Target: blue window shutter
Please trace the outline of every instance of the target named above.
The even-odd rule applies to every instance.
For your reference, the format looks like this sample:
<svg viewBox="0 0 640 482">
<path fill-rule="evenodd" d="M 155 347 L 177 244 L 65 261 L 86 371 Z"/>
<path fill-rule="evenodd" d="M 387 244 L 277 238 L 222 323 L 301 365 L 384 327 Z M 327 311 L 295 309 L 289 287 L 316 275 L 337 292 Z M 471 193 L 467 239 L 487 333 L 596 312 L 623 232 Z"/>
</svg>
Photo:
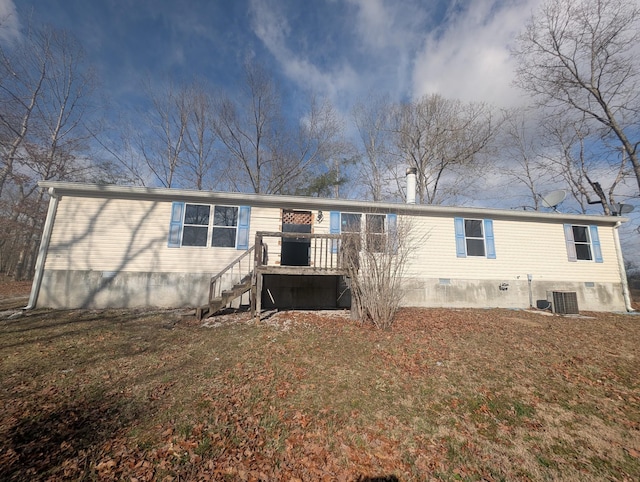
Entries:
<svg viewBox="0 0 640 482">
<path fill-rule="evenodd" d="M 247 250 L 249 246 L 249 236 L 250 216 L 250 212 L 251 208 L 248 206 L 240 206 L 239 210 L 237 232 L 237 241 L 236 246 L 238 250 Z"/>
<path fill-rule="evenodd" d="M 173 202 L 172 205 L 171 217 L 168 241 L 168 246 L 173 248 L 180 247 L 181 243 L 182 227 L 184 208 L 185 202 Z"/>
<path fill-rule="evenodd" d="M 573 234 L 573 228 L 571 224 L 564 224 L 564 231 L 567 250 L 568 258 L 569 262 L 577 262 L 577 256 L 575 246 L 575 242 Z"/>
<path fill-rule="evenodd" d="M 334 211 L 330 211 L 330 234 L 340 234 L 341 231 L 340 226 L 340 212 Z M 331 251 L 333 253 L 337 253 L 337 248 L 338 244 L 336 240 L 332 240 L 332 244 Z"/>
<path fill-rule="evenodd" d="M 466 247 L 464 225 L 464 218 L 455 217 L 454 220 L 455 231 L 456 251 L 457 257 L 466 257 Z"/>
<path fill-rule="evenodd" d="M 603 263 L 603 259 L 602 255 L 601 246 L 598 233 L 598 229 L 596 225 L 589 225 L 591 240 L 595 263 Z"/>
<path fill-rule="evenodd" d="M 398 251 L 399 244 L 397 228 L 397 214 L 391 213 L 386 215 L 387 221 L 387 232 L 389 237 L 390 245 L 393 254 L 396 254 Z"/>
<path fill-rule="evenodd" d="M 496 255 L 494 239 L 493 223 L 492 219 L 484 219 L 484 230 L 486 250 L 486 257 L 489 259 L 496 259 Z"/>
</svg>

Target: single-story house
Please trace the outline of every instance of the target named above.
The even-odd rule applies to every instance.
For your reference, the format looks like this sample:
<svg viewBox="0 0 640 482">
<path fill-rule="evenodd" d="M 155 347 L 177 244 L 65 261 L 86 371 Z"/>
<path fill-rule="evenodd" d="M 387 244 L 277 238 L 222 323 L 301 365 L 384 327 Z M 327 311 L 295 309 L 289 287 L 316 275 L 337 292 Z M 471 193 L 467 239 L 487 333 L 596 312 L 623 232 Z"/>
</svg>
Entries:
<svg viewBox="0 0 640 482">
<path fill-rule="evenodd" d="M 371 232 L 383 236 L 395 230 L 402 220 L 411 220 L 411 236 L 418 240 L 405 271 L 405 307 L 485 307 L 526 308 L 551 302 L 559 310 L 619 311 L 632 310 L 617 230 L 624 218 L 608 216 L 375 202 L 352 200 L 73 183 L 44 181 L 40 186 L 49 190 L 50 202 L 28 308 L 196 307 L 210 304 L 214 298 L 221 302 L 215 309 L 259 295 L 259 307 L 347 307 L 350 302 L 348 283 L 338 254 L 342 234 Z"/>
</svg>

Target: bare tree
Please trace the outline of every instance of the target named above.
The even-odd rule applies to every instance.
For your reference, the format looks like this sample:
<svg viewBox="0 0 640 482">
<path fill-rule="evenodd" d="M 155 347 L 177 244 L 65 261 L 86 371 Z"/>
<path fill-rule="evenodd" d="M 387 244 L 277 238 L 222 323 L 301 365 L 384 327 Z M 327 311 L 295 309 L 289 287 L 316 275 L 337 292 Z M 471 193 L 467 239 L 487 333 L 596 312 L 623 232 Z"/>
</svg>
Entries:
<svg viewBox="0 0 640 482">
<path fill-rule="evenodd" d="M 136 145 L 147 167 L 154 175 L 157 181 L 164 187 L 171 188 L 178 180 L 178 171 L 182 166 L 185 142 L 191 108 L 188 92 L 185 88 L 179 87 L 170 82 L 163 88 L 154 87 L 148 80 L 145 89 L 153 107 L 143 115 L 144 120 L 143 127 L 137 132 Z"/>
<path fill-rule="evenodd" d="M 249 191 L 257 193 L 290 193 L 299 190 L 302 185 L 322 174 L 332 160 L 344 152 L 345 146 L 340 137 L 341 127 L 333 107 L 326 101 L 311 100 L 309 110 L 296 125 L 290 126 L 285 123 L 281 98 L 270 75 L 259 65 L 246 63 L 246 83 L 242 98 L 236 101 L 224 96 L 218 100 L 216 108 L 216 134 L 226 149 L 230 161 L 229 175 L 232 186 L 239 191 Z"/>
<path fill-rule="evenodd" d="M 284 121 L 279 110 L 280 98 L 273 82 L 264 69 L 257 65 L 245 64 L 246 80 L 242 101 L 234 101 L 227 95 L 217 100 L 215 129 L 217 135 L 226 148 L 229 156 L 230 168 L 230 182 L 237 191 L 251 191 L 257 193 L 270 193 L 270 172 L 274 163 L 276 142 L 278 132 L 284 131 Z"/>
<path fill-rule="evenodd" d="M 624 159 L 620 161 L 616 156 L 602 156 L 593 150 L 593 146 L 587 148 L 591 136 L 588 123 L 578 120 L 572 120 L 560 118 L 551 118 L 545 124 L 545 138 L 549 147 L 547 157 L 549 167 L 564 179 L 573 197 L 580 207 L 581 211 L 585 213 L 589 205 L 600 204 L 605 215 L 610 215 L 614 213 L 616 204 L 615 195 L 615 190 L 630 172 Z M 608 189 L 602 186 L 603 179 L 609 183 Z"/>
<path fill-rule="evenodd" d="M 11 176 L 17 163 L 21 163 L 21 149 L 32 129 L 37 103 L 41 98 L 48 72 L 48 68 L 52 61 L 51 33 L 28 30 L 25 39 L 9 50 L 0 43 L 0 52 L 1 58 L 0 71 L 0 117 L 2 160 L 2 167 L 0 171 L 0 197 L 7 181 Z"/>
<path fill-rule="evenodd" d="M 114 125 L 102 121 L 98 130 L 91 132 L 93 138 L 102 151 L 102 157 L 109 160 L 103 162 L 113 165 L 109 183 L 123 184 L 139 186 L 146 186 L 155 180 L 155 176 L 146 163 L 138 147 L 140 138 L 130 119 L 121 116 Z"/>
<path fill-rule="evenodd" d="M 624 150 L 633 170 L 640 190 L 640 164 L 637 153 L 640 121 L 640 71 L 638 65 L 638 51 L 640 8 L 637 2 L 624 0 L 549 0 L 530 20 L 524 32 L 519 36 L 517 46 L 512 52 L 518 62 L 517 75 L 517 85 L 536 96 L 540 104 L 548 108 L 563 111 L 570 110 L 584 115 L 586 120 L 600 128 L 599 135 L 603 138 L 614 138 Z"/>
<path fill-rule="evenodd" d="M 360 101 L 353 107 L 352 116 L 357 129 L 362 150 L 360 166 L 357 179 L 366 188 L 366 194 L 374 201 L 380 201 L 390 196 L 388 189 L 394 178 L 393 173 L 393 163 L 395 159 L 391 153 L 392 143 L 390 126 L 392 110 L 392 105 L 386 97 L 373 97 L 365 101 Z"/>
<path fill-rule="evenodd" d="M 0 48 L 0 150 L 2 157 L 2 168 L 0 172 L 0 196 L 3 231 L 0 242 L 3 270 L 19 278 L 31 276 L 46 206 L 45 194 L 36 187 L 39 179 L 75 180 L 92 179 L 96 174 L 97 167 L 86 154 L 88 150 L 87 112 L 92 106 L 90 97 L 96 83 L 91 70 L 85 62 L 83 51 L 79 43 L 64 31 L 46 27 L 39 29 L 30 29 L 17 43 Z"/>
<path fill-rule="evenodd" d="M 203 82 L 179 83 L 171 81 L 158 85 L 148 80 L 144 88 L 151 106 L 148 110 L 136 112 L 134 120 L 124 117 L 117 122 L 119 127 L 110 130 L 102 129 L 102 136 L 93 136 L 109 158 L 113 159 L 118 167 L 119 180 L 136 185 L 153 185 L 160 184 L 165 187 L 182 187 L 199 189 L 211 189 L 219 185 L 221 168 L 217 161 L 217 140 L 213 120 L 213 104 L 211 91 Z"/>
<path fill-rule="evenodd" d="M 333 106 L 328 100 L 311 96 L 308 109 L 301 119 L 287 131 L 281 134 L 279 145 L 285 148 L 277 153 L 275 164 L 276 168 L 272 173 L 270 187 L 271 192 L 293 193 L 320 179 L 325 178 L 334 182 L 333 186 L 336 190 L 344 179 L 340 175 L 340 166 L 348 163 L 349 146 L 342 137 L 343 127 Z"/>
<path fill-rule="evenodd" d="M 217 183 L 212 176 L 219 170 L 216 165 L 216 152 L 215 148 L 217 139 L 214 128 L 213 105 L 211 94 L 202 83 L 192 83 L 187 89 L 189 110 L 184 138 L 184 171 L 183 178 L 186 185 L 201 190 L 214 187 Z"/>
<path fill-rule="evenodd" d="M 485 104 L 469 103 L 446 99 L 438 95 L 430 95 L 413 102 L 400 105 L 395 115 L 394 130 L 396 146 L 404 164 L 417 169 L 417 196 L 420 203 L 439 204 L 449 196 L 454 196 L 459 188 L 467 186 L 470 178 L 469 173 L 479 155 L 488 147 L 496 132 L 496 127 L 491 109 Z"/>
<path fill-rule="evenodd" d="M 554 181 L 556 174 L 549 169 L 549 164 L 544 155 L 544 147 L 540 140 L 542 135 L 538 120 L 527 112 L 519 109 L 506 113 L 502 131 L 501 153 L 506 157 L 505 165 L 499 166 L 501 173 L 506 175 L 510 182 L 514 181 L 521 184 L 526 188 L 530 203 L 521 207 L 539 210 L 541 206 L 541 192 Z"/>
</svg>

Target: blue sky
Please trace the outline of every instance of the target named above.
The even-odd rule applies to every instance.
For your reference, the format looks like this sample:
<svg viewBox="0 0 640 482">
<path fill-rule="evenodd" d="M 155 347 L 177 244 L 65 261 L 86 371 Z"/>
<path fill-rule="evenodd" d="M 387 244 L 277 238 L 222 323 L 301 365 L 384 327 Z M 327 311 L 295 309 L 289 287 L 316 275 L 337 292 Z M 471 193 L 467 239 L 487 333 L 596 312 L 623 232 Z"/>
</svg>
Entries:
<svg viewBox="0 0 640 482">
<path fill-rule="evenodd" d="M 391 100 L 404 100 L 435 93 L 465 101 L 484 101 L 503 108 L 527 103 L 527 98 L 512 85 L 514 67 L 508 48 L 542 0 L 148 0 L 0 0 L 0 42 L 8 42 L 21 34 L 28 25 L 46 23 L 71 31 L 81 42 L 101 81 L 100 93 L 114 111 L 104 111 L 104 117 L 117 116 L 116 112 L 134 108 L 145 98 L 141 93 L 144 81 L 163 83 L 169 78 L 189 80 L 196 77 L 228 92 L 240 85 L 244 60 L 255 58 L 273 74 L 283 92 L 288 111 L 294 118 L 303 111 L 299 100 L 308 100 L 309 93 L 328 98 L 346 120 L 355 102 L 374 95 L 388 95 Z M 504 202 L 505 179 L 492 175 L 484 179 L 484 194 L 472 203 L 497 208 Z M 640 252 L 635 234 L 625 240 Z M 624 227 L 630 234 L 636 222 Z"/>
<path fill-rule="evenodd" d="M 82 43 L 102 80 L 102 92 L 116 104 L 135 102 L 143 79 L 161 80 L 171 76 L 176 79 L 199 77 L 225 89 L 237 85 L 244 59 L 256 58 L 272 72 L 291 101 L 307 92 L 328 97 L 341 112 L 348 113 L 355 100 L 375 93 L 388 94 L 393 101 L 434 93 L 465 100 L 485 101 L 505 106 L 520 102 L 521 93 L 510 87 L 512 67 L 507 48 L 539 0 L 308 0 L 167 1 L 163 0 L 0 0 L 0 15 L 10 16 L 0 40 L 10 38 L 11 31 L 26 27 L 32 17 L 34 23 L 44 22 L 70 30 Z"/>
</svg>

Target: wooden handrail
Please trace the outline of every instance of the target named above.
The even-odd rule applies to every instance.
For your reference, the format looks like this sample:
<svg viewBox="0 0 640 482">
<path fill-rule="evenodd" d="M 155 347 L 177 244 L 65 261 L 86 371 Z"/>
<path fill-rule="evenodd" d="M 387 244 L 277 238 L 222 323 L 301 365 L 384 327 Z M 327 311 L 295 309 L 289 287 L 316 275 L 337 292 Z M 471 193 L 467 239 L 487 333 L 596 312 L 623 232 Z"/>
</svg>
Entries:
<svg viewBox="0 0 640 482">
<path fill-rule="evenodd" d="M 258 231 L 255 236 L 254 267 L 252 277 L 251 304 L 252 316 L 257 316 L 259 320 L 262 304 L 262 292 L 264 284 L 264 275 L 320 275 L 343 276 L 348 275 L 348 268 L 358 262 L 357 252 L 352 251 L 360 245 L 360 236 L 356 234 L 328 234 Z M 275 262 L 269 259 L 267 245 L 264 241 L 269 238 L 276 238 L 282 248 L 282 239 L 308 240 L 309 249 L 308 256 L 308 264 L 291 266 L 282 264 L 277 262 L 277 253 Z"/>
<path fill-rule="evenodd" d="M 295 238 L 300 239 L 340 239 L 344 236 L 341 234 L 326 234 L 306 233 L 284 232 L 270 232 L 260 231 L 256 233 L 256 236 L 265 237 Z"/>
<path fill-rule="evenodd" d="M 239 267 L 240 274 L 238 282 L 245 276 L 251 275 L 253 271 L 253 265 L 250 260 L 248 264 L 249 269 L 243 274 L 241 267 L 242 260 L 251 254 L 255 249 L 255 244 L 245 251 L 222 270 L 210 279 L 209 302 L 210 302 L 217 296 L 221 294 L 222 289 L 218 282 L 225 273 L 232 271 L 235 266 Z M 216 284 L 218 285 L 218 289 L 216 289 Z"/>
<path fill-rule="evenodd" d="M 343 261 L 340 252 L 341 247 L 339 241 L 344 239 L 344 235 L 338 234 L 326 234 L 283 232 L 274 232 L 260 231 L 256 233 L 255 242 L 255 246 L 260 246 L 263 248 L 255 250 L 255 268 L 258 268 L 269 265 L 266 246 L 263 239 L 268 238 L 309 240 L 310 248 L 310 266 L 317 270 L 334 270 L 343 268 Z"/>
</svg>

